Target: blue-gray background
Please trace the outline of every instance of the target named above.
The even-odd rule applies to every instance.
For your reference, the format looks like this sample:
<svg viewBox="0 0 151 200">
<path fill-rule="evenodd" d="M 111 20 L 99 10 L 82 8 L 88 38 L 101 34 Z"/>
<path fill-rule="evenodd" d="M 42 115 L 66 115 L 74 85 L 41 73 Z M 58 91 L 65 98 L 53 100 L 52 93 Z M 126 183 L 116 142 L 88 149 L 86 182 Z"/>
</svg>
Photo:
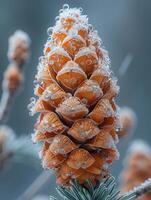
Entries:
<svg viewBox="0 0 151 200">
<path fill-rule="evenodd" d="M 67 3 L 71 6 L 83 7 L 84 11 L 89 17 L 90 21 L 97 29 L 110 55 L 114 72 L 118 77 L 118 69 L 125 56 L 129 53 L 133 55 L 133 60 L 131 66 L 124 77 L 120 78 L 119 83 L 121 87 L 120 95 L 118 101 L 120 105 L 127 105 L 131 107 L 136 111 L 138 118 L 138 125 L 135 134 L 132 138 L 142 138 L 150 142 L 151 114 L 151 82 L 151 63 L 151 0 L 75 0 L 66 1 L 62 0 L 0 0 L 0 81 L 2 81 L 2 75 L 8 63 L 6 55 L 8 45 L 7 38 L 17 29 L 21 29 L 27 32 L 30 36 L 32 41 L 31 52 L 31 56 L 26 71 L 26 78 L 24 88 L 20 96 L 19 95 L 12 110 L 11 117 L 9 121 L 9 125 L 12 126 L 18 135 L 31 133 L 34 121 L 34 118 L 29 117 L 27 107 L 30 98 L 33 94 L 33 79 L 36 72 L 36 66 L 38 62 L 38 58 L 42 53 L 43 46 L 47 38 L 46 29 L 55 23 L 55 18 L 64 3 Z M 27 165 L 14 164 L 0 173 L 0 200 L 15 200 L 28 186 L 31 182 L 40 172 L 41 168 L 37 170 Z M 125 153 L 127 146 L 123 140 L 120 146 L 121 160 L 115 163 L 113 168 L 113 172 L 117 177 L 121 168 L 121 161 Z M 47 194 L 54 194 L 54 177 L 40 192 Z"/>
</svg>

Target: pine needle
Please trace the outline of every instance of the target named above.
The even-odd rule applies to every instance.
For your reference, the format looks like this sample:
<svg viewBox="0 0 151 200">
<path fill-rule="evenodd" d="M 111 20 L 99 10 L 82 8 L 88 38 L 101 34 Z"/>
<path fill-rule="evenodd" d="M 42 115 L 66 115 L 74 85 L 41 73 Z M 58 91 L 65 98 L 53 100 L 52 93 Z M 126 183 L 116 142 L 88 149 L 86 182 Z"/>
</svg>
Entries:
<svg viewBox="0 0 151 200">
<path fill-rule="evenodd" d="M 76 181 L 74 181 L 72 182 L 72 186 L 69 188 L 62 187 L 58 186 L 57 190 L 64 200 L 134 200 L 138 197 L 139 197 L 145 193 L 151 191 L 151 179 L 150 179 L 146 181 L 141 185 L 135 188 L 131 191 L 125 194 L 120 194 L 120 192 L 117 188 L 115 183 L 115 179 L 111 176 L 106 179 L 102 181 L 95 187 L 92 186 L 92 182 L 91 184 L 90 181 L 87 181 L 88 185 L 90 185 L 90 189 L 88 186 L 87 188 L 81 185 Z M 51 200 L 54 198 L 52 197 L 51 197 Z"/>
</svg>

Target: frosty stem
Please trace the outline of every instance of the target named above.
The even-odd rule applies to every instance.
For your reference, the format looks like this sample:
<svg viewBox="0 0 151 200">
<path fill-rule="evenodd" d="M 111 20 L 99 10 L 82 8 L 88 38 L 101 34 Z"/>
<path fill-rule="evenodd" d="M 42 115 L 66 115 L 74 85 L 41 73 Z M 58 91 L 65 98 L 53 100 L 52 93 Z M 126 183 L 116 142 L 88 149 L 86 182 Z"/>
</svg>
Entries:
<svg viewBox="0 0 151 200">
<path fill-rule="evenodd" d="M 7 91 L 3 91 L 0 104 L 0 122 L 3 123 L 1 122 L 5 123 L 7 121 L 8 117 L 9 114 L 13 103 L 14 98 L 14 94 L 12 94 Z"/>
<path fill-rule="evenodd" d="M 145 194 L 146 193 L 151 192 L 151 178 L 150 178 L 147 180 L 139 186 L 134 188 L 134 189 L 128 192 L 129 193 L 125 195 L 127 196 L 128 195 L 134 194 L 135 196 L 135 198 L 137 198 Z"/>
</svg>

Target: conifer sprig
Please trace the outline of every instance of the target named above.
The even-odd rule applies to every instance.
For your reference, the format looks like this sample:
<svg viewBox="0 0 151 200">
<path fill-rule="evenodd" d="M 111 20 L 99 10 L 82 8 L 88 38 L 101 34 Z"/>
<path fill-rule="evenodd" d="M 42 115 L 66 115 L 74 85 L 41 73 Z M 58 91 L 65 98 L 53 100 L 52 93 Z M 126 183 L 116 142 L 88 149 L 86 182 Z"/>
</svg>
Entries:
<svg viewBox="0 0 151 200">
<path fill-rule="evenodd" d="M 87 181 L 87 188 L 79 184 L 76 180 L 72 182 L 72 186 L 70 188 L 62 187 L 58 186 L 57 189 L 58 192 L 64 200 L 134 200 L 141 196 L 145 193 L 151 191 L 151 179 L 149 179 L 139 186 L 135 188 L 129 192 L 124 194 L 121 194 L 116 185 L 115 180 L 116 179 L 111 176 L 101 181 L 94 187 L 90 181 Z M 55 200 L 55 198 L 54 197 L 50 197 L 51 200 Z"/>
</svg>

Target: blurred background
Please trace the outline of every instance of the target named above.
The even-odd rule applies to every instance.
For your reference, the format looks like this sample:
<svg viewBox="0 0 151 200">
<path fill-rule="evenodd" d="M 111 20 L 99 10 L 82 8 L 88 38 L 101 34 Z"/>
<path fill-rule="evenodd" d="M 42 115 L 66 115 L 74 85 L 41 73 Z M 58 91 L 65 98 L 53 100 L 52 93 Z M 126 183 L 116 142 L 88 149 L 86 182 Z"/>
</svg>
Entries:
<svg viewBox="0 0 151 200">
<path fill-rule="evenodd" d="M 81 7 L 84 9 L 84 13 L 88 15 L 90 23 L 94 25 L 103 41 L 104 45 L 109 52 L 113 70 L 118 78 L 119 77 L 120 92 L 119 98 L 117 100 L 120 106 L 131 106 L 135 111 L 138 118 L 138 124 L 135 133 L 129 140 L 123 139 L 119 145 L 119 149 L 121 156 L 120 160 L 114 163 L 112 171 L 117 178 L 122 167 L 122 160 L 125 154 L 129 142 L 136 138 L 141 138 L 150 142 L 151 116 L 150 118 L 151 108 L 151 82 L 151 68 L 150 64 L 151 56 L 151 1 L 147 0 L 93 0 L 71 0 L 67 1 L 61 0 L 0 0 L 0 71 L 0 83 L 2 80 L 2 75 L 8 63 L 7 57 L 8 37 L 17 29 L 21 29 L 28 33 L 31 38 L 32 43 L 31 48 L 31 55 L 25 73 L 26 77 L 23 90 L 16 100 L 12 110 L 10 119 L 8 123 L 15 131 L 19 135 L 30 135 L 32 132 L 35 119 L 34 117 L 30 117 L 27 108 L 30 99 L 33 95 L 33 81 L 39 56 L 42 56 L 43 46 L 47 39 L 47 28 L 54 25 L 56 16 L 58 15 L 58 12 L 64 3 L 68 3 L 70 7 Z M 37 168 L 31 167 L 29 165 L 15 164 L 10 165 L 4 170 L 0 172 L 0 200 L 15 200 L 29 185 L 41 171 L 40 159 Z M 132 62 L 126 74 L 120 77 L 119 76 L 119 68 L 124 59 L 127 54 L 131 54 L 133 58 Z M 54 188 L 55 178 L 53 177 L 40 192 L 47 195 L 52 195 L 56 193 Z"/>
</svg>

